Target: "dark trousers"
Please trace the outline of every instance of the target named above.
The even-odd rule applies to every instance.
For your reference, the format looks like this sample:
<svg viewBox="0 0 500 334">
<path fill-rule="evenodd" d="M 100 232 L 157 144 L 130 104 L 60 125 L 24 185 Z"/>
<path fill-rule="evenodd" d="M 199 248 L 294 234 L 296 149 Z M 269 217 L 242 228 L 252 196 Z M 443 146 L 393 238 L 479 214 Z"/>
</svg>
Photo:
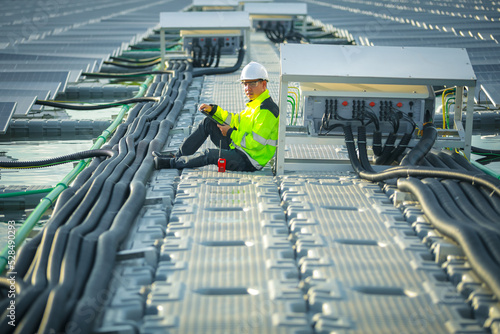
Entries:
<svg viewBox="0 0 500 334">
<path fill-rule="evenodd" d="M 244 153 L 236 149 L 230 149 L 230 145 L 231 141 L 229 137 L 223 136 L 215 122 L 206 117 L 198 126 L 195 131 L 190 134 L 184 141 L 176 154 L 176 158 L 172 159 L 172 167 L 180 169 L 185 168 L 192 168 L 210 165 L 217 165 L 219 157 L 226 159 L 226 169 L 234 171 L 255 171 L 256 169 L 250 162 Z M 204 143 L 209 136 L 216 147 L 220 147 L 222 149 L 207 149 L 197 152 Z"/>
</svg>

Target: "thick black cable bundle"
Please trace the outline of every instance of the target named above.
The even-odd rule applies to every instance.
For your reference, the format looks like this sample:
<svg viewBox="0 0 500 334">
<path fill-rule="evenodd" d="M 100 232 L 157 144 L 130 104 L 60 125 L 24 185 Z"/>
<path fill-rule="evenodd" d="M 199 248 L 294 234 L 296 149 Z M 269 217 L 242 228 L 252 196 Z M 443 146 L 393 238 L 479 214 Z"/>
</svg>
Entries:
<svg viewBox="0 0 500 334">
<path fill-rule="evenodd" d="M 417 144 L 402 160 L 400 164 L 403 165 L 417 165 L 420 160 L 427 154 L 434 144 L 436 140 L 437 136 L 437 131 L 432 123 L 424 123 L 422 138 Z"/>
<path fill-rule="evenodd" d="M 205 75 L 210 75 L 225 74 L 234 72 L 240 68 L 244 59 L 245 51 L 243 48 L 240 48 L 238 52 L 238 57 L 236 62 L 234 66 L 229 67 L 207 68 L 200 69 L 198 68 L 194 70 L 193 71 L 193 77 L 199 77 Z"/>
<path fill-rule="evenodd" d="M 187 87 L 192 79 L 192 67 L 184 62 L 173 62 L 173 74 L 167 85 L 156 85 L 147 94 L 161 94 L 160 103 L 143 103 L 132 109 L 126 122 L 119 126 L 107 145 L 108 149 L 115 152 L 114 156 L 102 161 L 95 160 L 76 179 L 73 186 L 64 191 L 57 202 L 54 213 L 41 234 L 25 244 L 20 250 L 16 266 L 24 281 L 16 301 L 16 317 L 18 324 L 15 328 L 7 324 L 8 318 L 4 316 L 0 322 L 0 333 L 35 333 L 68 332 L 77 331 L 84 333 L 92 332 L 94 322 L 106 299 L 102 294 L 107 291 L 114 265 L 114 257 L 137 215 L 145 198 L 146 184 L 153 170 L 153 159 L 150 151 L 162 149 L 173 123 L 168 117 L 180 105 L 187 94 Z"/>
<path fill-rule="evenodd" d="M 462 248 L 475 272 L 490 288 L 496 297 L 500 299 L 500 225 L 497 220 L 500 215 L 500 181 L 463 162 L 464 158 L 456 154 L 444 153 L 431 157 L 434 153 L 429 151 L 433 144 L 433 130 L 431 129 L 426 140 L 420 145 L 411 161 L 421 160 L 425 157 L 427 161 L 436 162 L 435 157 L 440 155 L 443 159 L 438 164 L 445 167 L 441 168 L 414 166 L 397 166 L 378 173 L 367 170 L 360 161 L 357 155 L 352 132 L 350 126 L 344 126 L 345 141 L 352 167 L 361 178 L 376 182 L 397 178 L 397 183 L 399 190 L 409 192 L 416 196 L 426 216 L 439 231 L 459 244 Z M 360 147 L 360 156 L 363 149 Z"/>
<path fill-rule="evenodd" d="M 500 298 L 500 264 L 498 256 L 500 249 L 500 236 L 497 231 L 495 234 L 491 229 L 482 229 L 479 225 L 475 225 L 471 219 L 456 219 L 444 210 L 440 202 L 439 196 L 444 194 L 442 192 L 434 193 L 424 182 L 414 178 L 398 179 L 398 188 L 403 191 L 411 192 L 420 202 L 423 210 L 425 214 L 436 228 L 442 233 L 455 241 L 461 246 L 473 269 L 479 277 L 483 279 L 497 298 Z M 498 228 L 498 219 L 495 223 L 496 228 Z M 500 216 L 500 211 L 496 213 Z"/>
</svg>

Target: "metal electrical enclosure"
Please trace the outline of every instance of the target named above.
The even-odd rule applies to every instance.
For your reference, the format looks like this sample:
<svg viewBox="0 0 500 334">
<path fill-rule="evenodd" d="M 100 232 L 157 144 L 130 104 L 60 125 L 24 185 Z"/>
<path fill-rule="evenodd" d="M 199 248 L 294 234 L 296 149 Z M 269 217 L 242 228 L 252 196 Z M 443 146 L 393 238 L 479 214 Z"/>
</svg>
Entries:
<svg viewBox="0 0 500 334">
<path fill-rule="evenodd" d="M 196 33 L 191 33 L 191 37 L 197 36 L 208 37 L 226 37 L 230 38 L 235 37 L 234 31 L 238 31 L 238 47 L 246 47 L 249 39 L 250 21 L 248 13 L 239 11 L 218 11 L 200 12 L 195 11 L 191 12 L 160 12 L 160 49 L 163 63 L 165 60 L 165 30 L 170 29 L 176 29 L 184 31 L 184 36 L 188 36 L 187 46 L 194 41 L 190 39 L 188 31 L 196 31 Z M 232 50 L 231 46 L 224 43 L 225 51 Z M 214 33 L 216 36 L 209 36 Z"/>
<path fill-rule="evenodd" d="M 300 85 L 302 114 L 304 118 L 303 123 L 307 128 L 310 135 L 318 135 L 327 131 L 331 134 L 342 133 L 341 129 L 332 127 L 339 125 L 351 124 L 355 133 L 355 126 L 359 125 L 358 117 L 369 112 L 379 119 L 380 131 L 384 133 L 394 132 L 399 133 L 409 132 L 411 126 L 410 119 L 421 128 L 425 117 L 430 118 L 434 115 L 434 93 L 431 86 L 407 85 L 354 84 L 324 83 L 305 83 Z M 367 132 L 374 131 L 374 124 L 367 125 Z M 392 123 L 399 122 L 398 130 L 394 131 Z"/>
<path fill-rule="evenodd" d="M 280 44 L 280 100 L 279 105 L 281 112 L 278 148 L 276 162 L 276 172 L 281 175 L 288 169 L 298 170 L 324 167 L 331 168 L 333 164 L 343 162 L 332 160 L 326 162 L 293 156 L 294 146 L 309 144 L 322 145 L 332 147 L 336 144 L 343 145 L 343 135 L 332 136 L 335 132 L 334 124 L 343 124 L 355 121 L 357 113 L 372 112 L 380 121 L 382 133 L 390 131 L 391 117 L 398 115 L 410 118 L 421 128 L 424 118 L 432 119 L 434 112 L 434 96 L 433 87 L 456 87 L 456 106 L 466 106 L 457 108 L 453 129 L 440 130 L 435 146 L 442 147 L 463 148 L 466 156 L 470 156 L 474 99 L 476 80 L 466 49 L 419 47 L 387 47 L 297 44 Z M 303 123 L 302 127 L 289 126 L 285 111 L 288 107 L 289 89 L 290 84 L 300 92 L 300 107 Z M 466 112 L 466 130 L 462 125 L 462 111 Z M 325 126 L 332 128 L 323 136 L 319 136 Z M 467 86 L 467 96 L 463 93 Z"/>
<path fill-rule="evenodd" d="M 273 30 L 279 27 L 285 31 L 290 31 L 293 26 L 293 22 L 298 20 L 302 21 L 303 32 L 305 32 L 307 9 L 307 3 L 244 3 L 244 10 L 250 14 L 250 17 L 252 28 L 258 31 L 269 30 Z"/>
<path fill-rule="evenodd" d="M 242 32 L 238 30 L 181 30 L 180 34 L 183 40 L 183 50 L 189 54 L 197 48 L 204 53 L 208 53 L 212 50 L 220 49 L 220 53 L 223 55 L 232 55 L 237 54 L 238 49 L 242 46 L 244 38 Z"/>
</svg>

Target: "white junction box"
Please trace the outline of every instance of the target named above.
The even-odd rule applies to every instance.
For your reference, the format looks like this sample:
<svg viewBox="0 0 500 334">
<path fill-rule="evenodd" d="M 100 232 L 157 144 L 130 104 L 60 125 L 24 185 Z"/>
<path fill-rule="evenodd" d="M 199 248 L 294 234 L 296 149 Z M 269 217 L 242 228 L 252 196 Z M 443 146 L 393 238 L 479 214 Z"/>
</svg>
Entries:
<svg viewBox="0 0 500 334">
<path fill-rule="evenodd" d="M 325 159 L 318 158 L 318 154 L 311 158 L 301 153 L 319 148 L 341 152 L 344 146 L 343 125 L 350 124 L 355 133 L 357 127 L 363 123 L 367 124 L 367 137 L 373 132 L 376 123 L 384 136 L 391 132 L 409 133 L 413 127 L 422 129 L 424 122 L 432 121 L 435 109 L 435 87 L 456 87 L 455 115 L 453 129 L 439 130 L 435 147 L 462 148 L 466 156 L 470 157 L 473 113 L 476 79 L 466 50 L 462 48 L 355 46 L 347 45 L 280 44 L 280 90 L 279 107 L 281 112 L 276 167 L 277 175 L 283 174 L 285 170 L 338 169 L 339 165 L 349 168 L 349 161 L 340 161 L 334 151 L 324 155 L 332 158 Z M 418 141 L 414 131 L 410 147 Z M 287 117 L 286 110 L 292 105 L 291 117 Z M 466 129 L 461 125 L 465 113 L 466 119 Z"/>
<path fill-rule="evenodd" d="M 327 132 L 331 134 L 342 132 L 339 128 L 333 126 L 351 124 L 355 134 L 356 127 L 361 124 L 358 120 L 365 115 L 370 114 L 378 119 L 381 133 L 393 132 L 400 133 L 409 132 L 414 123 L 421 129 L 425 119 L 433 118 L 434 111 L 434 95 L 432 87 L 420 85 L 394 85 L 372 84 L 322 83 L 304 83 L 300 85 L 302 114 L 304 118 L 303 123 L 307 128 L 310 135 L 317 135 Z M 375 125 L 373 121 L 367 127 L 368 132 L 375 130 Z M 394 130 L 394 125 L 398 121 L 398 129 Z"/>
<path fill-rule="evenodd" d="M 307 3 L 244 3 L 244 11 L 249 12 L 252 28 L 257 31 L 274 30 L 278 29 L 287 32 L 292 30 L 294 22 L 299 20 L 303 22 L 302 28 L 304 33 L 306 24 L 305 24 L 307 13 Z"/>
<path fill-rule="evenodd" d="M 212 47 L 215 42 L 213 39 L 217 38 L 217 46 L 222 45 L 221 50 L 228 54 L 234 54 L 236 49 L 241 47 L 246 48 L 248 53 L 250 22 L 249 13 L 240 11 L 215 11 L 203 12 L 194 11 L 190 12 L 160 12 L 160 47 L 162 62 L 165 62 L 165 31 L 172 29 L 183 31 L 181 35 L 185 39 L 184 46 L 186 51 L 191 50 L 193 46 L 199 47 L 202 42 L 201 48 L 206 55 L 206 49 Z"/>
<path fill-rule="evenodd" d="M 243 33 L 239 30 L 181 30 L 180 34 L 183 40 L 183 48 L 188 54 L 197 50 L 203 53 L 219 52 L 220 48 L 220 55 L 232 55 L 237 54 L 238 49 L 243 46 Z"/>
</svg>

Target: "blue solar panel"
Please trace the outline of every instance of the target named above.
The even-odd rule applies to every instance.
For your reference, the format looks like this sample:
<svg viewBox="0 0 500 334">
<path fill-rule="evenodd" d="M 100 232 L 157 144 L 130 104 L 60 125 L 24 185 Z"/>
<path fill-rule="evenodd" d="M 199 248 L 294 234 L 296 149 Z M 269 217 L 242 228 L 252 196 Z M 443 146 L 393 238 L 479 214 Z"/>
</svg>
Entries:
<svg viewBox="0 0 500 334">
<path fill-rule="evenodd" d="M 0 102 L 0 134 L 5 134 L 13 114 L 14 114 L 16 107 L 16 103 L 14 102 Z"/>
<path fill-rule="evenodd" d="M 500 91 L 498 87 L 500 80 L 500 72 L 496 70 L 490 70 L 500 63 L 500 29 L 499 20 L 500 14 L 498 5 L 488 2 L 488 6 L 478 5 L 477 1 L 461 1 L 459 6 L 454 1 L 442 2 L 402 2 L 398 0 L 372 1 L 340 0 L 333 2 L 324 2 L 308 3 L 308 15 L 325 23 L 331 24 L 334 28 L 347 30 L 353 37 L 358 44 L 364 44 L 368 42 L 376 46 L 417 46 L 466 48 L 478 79 L 478 85 L 484 89 L 495 103 L 500 103 Z"/>
</svg>

